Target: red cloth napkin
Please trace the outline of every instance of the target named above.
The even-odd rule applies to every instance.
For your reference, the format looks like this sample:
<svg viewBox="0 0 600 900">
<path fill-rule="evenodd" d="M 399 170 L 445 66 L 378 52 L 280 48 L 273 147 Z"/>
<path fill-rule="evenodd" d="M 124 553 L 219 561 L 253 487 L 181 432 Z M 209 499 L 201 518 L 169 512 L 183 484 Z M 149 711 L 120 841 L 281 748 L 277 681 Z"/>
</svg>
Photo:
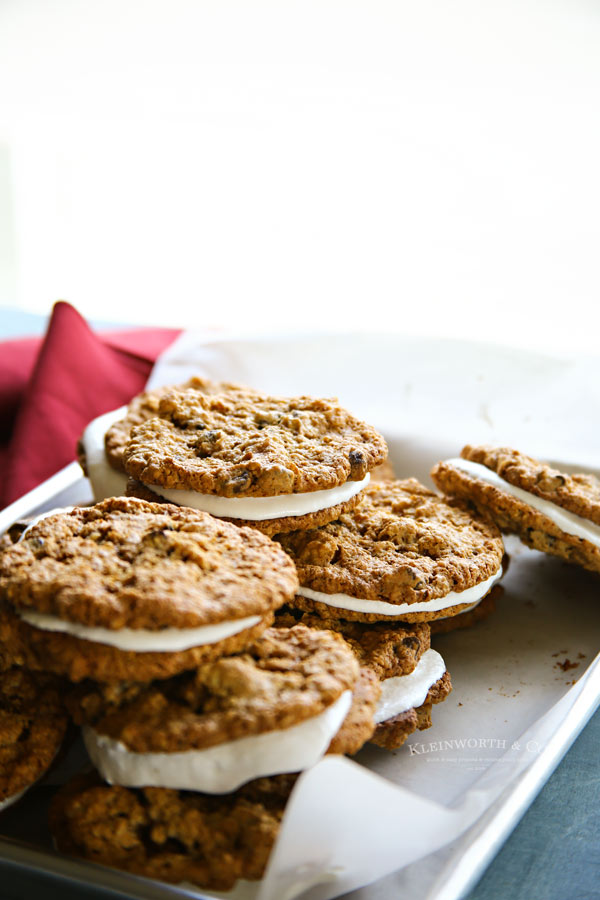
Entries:
<svg viewBox="0 0 600 900">
<path fill-rule="evenodd" d="M 156 358 L 181 332 L 173 329 L 144 329 L 107 333 L 100 336 L 94 333 L 75 309 L 63 301 L 55 305 L 44 340 L 32 339 L 6 342 L 0 345 L 0 387 L 1 455 L 0 508 L 11 503 L 74 459 L 77 439 L 91 419 L 123 404 L 143 389 Z"/>
</svg>

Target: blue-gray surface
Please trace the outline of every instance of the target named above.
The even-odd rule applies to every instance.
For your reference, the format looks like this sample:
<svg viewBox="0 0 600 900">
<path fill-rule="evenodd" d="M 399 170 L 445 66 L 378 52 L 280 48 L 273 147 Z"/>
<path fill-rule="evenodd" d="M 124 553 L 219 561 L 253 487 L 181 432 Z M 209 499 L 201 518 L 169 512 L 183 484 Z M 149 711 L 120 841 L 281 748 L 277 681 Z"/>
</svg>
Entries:
<svg viewBox="0 0 600 900">
<path fill-rule="evenodd" d="M 600 711 L 598 711 L 584 730 L 472 892 L 468 895 L 467 900 L 591 900 L 600 900 L 600 777 L 598 765 L 598 751 L 600 747 Z"/>
</svg>

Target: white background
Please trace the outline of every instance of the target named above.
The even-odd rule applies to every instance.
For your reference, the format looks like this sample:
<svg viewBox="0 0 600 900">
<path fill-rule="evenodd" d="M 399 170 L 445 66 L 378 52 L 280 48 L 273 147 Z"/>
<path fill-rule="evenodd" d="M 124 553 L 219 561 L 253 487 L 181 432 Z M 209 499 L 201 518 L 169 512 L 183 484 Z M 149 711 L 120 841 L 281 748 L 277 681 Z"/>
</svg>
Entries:
<svg viewBox="0 0 600 900">
<path fill-rule="evenodd" d="M 542 0 L 387 2 L 184 0 L 102 0 L 3 0 L 0 7 L 0 302 L 45 313 L 57 297 L 68 299 L 89 317 L 180 326 L 379 328 L 409 333 L 476 337 L 548 349 L 597 351 L 600 320 L 599 212 L 600 208 L 600 4 L 583 0 Z"/>
</svg>

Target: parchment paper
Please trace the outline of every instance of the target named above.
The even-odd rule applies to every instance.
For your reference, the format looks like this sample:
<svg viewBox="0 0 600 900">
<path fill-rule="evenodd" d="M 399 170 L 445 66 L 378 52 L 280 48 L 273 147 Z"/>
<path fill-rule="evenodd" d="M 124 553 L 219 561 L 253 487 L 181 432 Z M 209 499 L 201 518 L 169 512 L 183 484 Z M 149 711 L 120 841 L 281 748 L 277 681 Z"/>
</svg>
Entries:
<svg viewBox="0 0 600 900">
<path fill-rule="evenodd" d="M 235 897 L 257 896 L 257 900 L 290 900 L 306 891 L 309 900 L 326 900 L 369 884 L 351 897 L 372 900 L 401 894 L 411 898 L 442 897 L 444 884 L 476 840 L 479 831 L 511 784 L 531 773 L 557 735 L 576 734 L 583 723 L 580 709 L 589 707 L 590 691 L 600 696 L 600 657 L 594 663 L 600 636 L 599 577 L 526 548 L 509 537 L 510 567 L 496 614 L 473 628 L 432 638 L 451 672 L 454 689 L 447 701 L 433 708 L 433 728 L 415 734 L 394 754 L 369 746 L 354 759 L 327 758 L 302 776 L 291 799 L 266 876 L 260 886 L 239 885 Z M 399 477 L 414 475 L 429 484 L 428 470 L 437 460 L 458 454 L 463 444 L 487 441 L 505 444 L 576 469 L 597 470 L 599 439 L 596 411 L 600 408 L 600 358 L 560 359 L 498 346 L 382 335 L 268 335 L 263 338 L 205 337 L 183 334 L 157 363 L 148 385 L 179 382 L 193 374 L 236 381 L 281 394 L 338 395 L 343 404 L 378 427 L 387 437 L 392 462 Z M 384 882 L 371 883 L 394 871 Z"/>
</svg>

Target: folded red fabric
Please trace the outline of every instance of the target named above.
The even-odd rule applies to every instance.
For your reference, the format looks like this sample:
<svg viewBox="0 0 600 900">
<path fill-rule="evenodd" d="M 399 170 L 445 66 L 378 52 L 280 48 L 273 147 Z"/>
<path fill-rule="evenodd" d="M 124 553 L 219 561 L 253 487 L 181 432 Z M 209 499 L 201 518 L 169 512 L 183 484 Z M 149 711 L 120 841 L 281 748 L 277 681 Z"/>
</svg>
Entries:
<svg viewBox="0 0 600 900">
<path fill-rule="evenodd" d="M 12 502 L 74 459 L 77 440 L 86 424 L 95 417 L 121 405 L 143 389 L 156 359 L 180 332 L 174 329 L 140 329 L 96 335 L 75 309 L 64 301 L 55 304 L 45 338 L 8 342 L 0 346 L 0 411 L 3 427 L 2 480 L 0 484 L 0 508 Z"/>
</svg>

